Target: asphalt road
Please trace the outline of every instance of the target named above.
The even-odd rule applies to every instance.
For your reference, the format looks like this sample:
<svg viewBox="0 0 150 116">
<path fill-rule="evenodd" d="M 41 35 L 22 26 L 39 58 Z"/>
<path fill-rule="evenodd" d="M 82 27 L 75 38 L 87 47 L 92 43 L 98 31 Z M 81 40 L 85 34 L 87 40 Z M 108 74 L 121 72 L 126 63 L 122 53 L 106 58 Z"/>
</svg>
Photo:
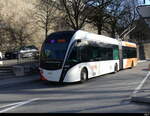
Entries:
<svg viewBox="0 0 150 116">
<path fill-rule="evenodd" d="M 8 83 L 6 87 L 1 80 L 0 85 L 0 113 L 143 113 L 150 112 L 150 105 L 142 103 L 131 102 L 131 95 L 135 89 L 145 77 L 148 73 L 147 67 L 150 62 L 145 62 L 143 63 L 139 63 L 135 68 L 131 69 L 123 70 L 115 74 L 109 74 L 95 78 L 91 79 L 88 81 L 82 84 L 79 83 L 66 85 L 60 85 L 53 83 L 38 80 L 38 75 L 33 77 L 36 78 L 30 81 L 15 83 L 16 84 Z M 24 80 L 28 78 L 24 77 Z"/>
</svg>

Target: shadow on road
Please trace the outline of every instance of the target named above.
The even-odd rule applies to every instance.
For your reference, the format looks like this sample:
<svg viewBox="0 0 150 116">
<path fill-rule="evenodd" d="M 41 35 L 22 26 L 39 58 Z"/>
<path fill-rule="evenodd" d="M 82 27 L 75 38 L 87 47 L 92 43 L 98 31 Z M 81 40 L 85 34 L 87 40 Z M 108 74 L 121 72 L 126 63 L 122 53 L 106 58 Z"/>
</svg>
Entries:
<svg viewBox="0 0 150 116">
<path fill-rule="evenodd" d="M 150 69 L 146 68 L 141 70 L 145 71 L 150 71 Z"/>
</svg>

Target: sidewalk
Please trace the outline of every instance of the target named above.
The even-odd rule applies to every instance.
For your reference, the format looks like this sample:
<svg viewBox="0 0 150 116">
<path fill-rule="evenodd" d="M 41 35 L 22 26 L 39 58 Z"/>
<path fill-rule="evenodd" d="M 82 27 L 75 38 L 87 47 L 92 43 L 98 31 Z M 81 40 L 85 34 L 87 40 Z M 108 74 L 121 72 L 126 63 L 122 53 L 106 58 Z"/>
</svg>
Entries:
<svg viewBox="0 0 150 116">
<path fill-rule="evenodd" d="M 139 60 L 138 63 L 142 63 L 148 61 L 146 60 Z"/>
<path fill-rule="evenodd" d="M 136 102 L 150 103 L 150 70 L 149 72 L 145 78 L 144 78 L 136 89 L 133 93 L 131 97 L 131 101 Z"/>
<path fill-rule="evenodd" d="M 150 80 L 149 78 L 149 83 L 145 85 L 142 89 L 133 96 L 132 95 L 131 101 L 136 102 L 150 103 Z M 146 81 L 146 83 L 147 83 L 147 82 Z"/>
<path fill-rule="evenodd" d="M 0 65 L 0 87 L 7 84 L 7 86 L 10 82 L 10 84 L 13 83 L 17 83 L 35 80 L 38 79 L 39 79 L 38 70 L 38 63 L 34 62 L 28 62 L 27 64 L 27 62 L 20 64 L 17 63 L 17 60 L 7 60 L 3 61 L 4 63 L 4 65 Z M 19 68 L 16 68 L 16 66 L 18 67 L 19 65 Z M 36 77 L 37 75 L 37 79 Z"/>
</svg>

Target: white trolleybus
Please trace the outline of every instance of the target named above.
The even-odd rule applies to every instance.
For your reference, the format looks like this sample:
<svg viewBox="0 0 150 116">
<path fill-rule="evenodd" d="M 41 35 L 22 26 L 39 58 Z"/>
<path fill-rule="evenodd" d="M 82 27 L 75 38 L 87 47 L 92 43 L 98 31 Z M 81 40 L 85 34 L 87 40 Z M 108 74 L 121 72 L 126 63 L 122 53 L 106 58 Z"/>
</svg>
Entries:
<svg viewBox="0 0 150 116">
<path fill-rule="evenodd" d="M 40 68 L 41 80 L 46 80 L 54 82 L 79 82 L 77 81 L 83 82 L 88 79 L 109 73 L 116 72 L 120 70 L 121 69 L 123 69 L 135 66 L 137 64 L 136 51 L 136 44 L 127 42 L 119 41 L 115 39 L 104 36 L 91 33 L 79 30 L 80 31 L 69 31 L 57 32 L 50 34 L 44 42 L 42 46 L 40 57 Z"/>
</svg>

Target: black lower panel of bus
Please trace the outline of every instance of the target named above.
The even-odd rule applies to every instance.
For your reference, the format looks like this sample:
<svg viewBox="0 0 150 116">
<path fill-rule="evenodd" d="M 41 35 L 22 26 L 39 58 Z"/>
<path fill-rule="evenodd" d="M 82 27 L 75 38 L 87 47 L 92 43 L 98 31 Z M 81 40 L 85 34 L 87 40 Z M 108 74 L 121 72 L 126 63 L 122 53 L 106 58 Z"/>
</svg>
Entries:
<svg viewBox="0 0 150 116">
<path fill-rule="evenodd" d="M 70 68 L 64 68 L 61 75 L 59 82 L 62 83 L 63 83 L 64 80 L 67 73 L 69 69 Z"/>
</svg>

